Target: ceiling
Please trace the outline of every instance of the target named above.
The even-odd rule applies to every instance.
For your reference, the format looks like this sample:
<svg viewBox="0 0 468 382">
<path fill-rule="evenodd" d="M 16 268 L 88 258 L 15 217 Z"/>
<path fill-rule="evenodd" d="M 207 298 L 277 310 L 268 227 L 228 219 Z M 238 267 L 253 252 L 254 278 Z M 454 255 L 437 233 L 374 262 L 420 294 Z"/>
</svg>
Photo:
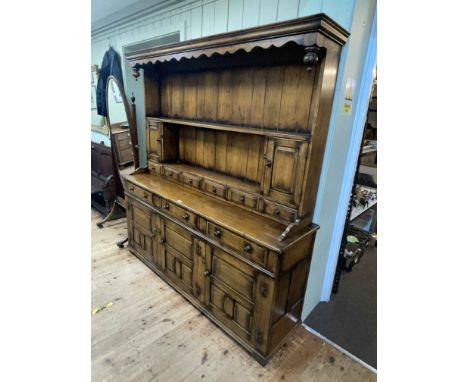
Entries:
<svg viewBox="0 0 468 382">
<path fill-rule="evenodd" d="M 91 0 L 91 19 L 92 23 L 100 20 L 112 15 L 112 14 L 141 1 L 142 0 Z"/>
</svg>

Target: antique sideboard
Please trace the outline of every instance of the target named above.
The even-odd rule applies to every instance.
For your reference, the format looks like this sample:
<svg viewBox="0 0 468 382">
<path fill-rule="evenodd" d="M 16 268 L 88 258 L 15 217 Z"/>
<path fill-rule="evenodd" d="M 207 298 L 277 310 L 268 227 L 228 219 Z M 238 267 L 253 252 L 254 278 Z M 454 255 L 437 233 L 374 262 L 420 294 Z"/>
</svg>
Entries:
<svg viewBox="0 0 468 382">
<path fill-rule="evenodd" d="M 126 56 L 136 78 L 144 81 L 145 95 L 147 167 L 123 176 L 126 198 L 130 250 L 158 275 L 214 322 L 264 365 L 294 327 L 300 323 L 305 290 L 317 225 L 311 222 L 321 170 L 341 48 L 349 34 L 325 15 L 322 14 L 133 52 Z"/>
</svg>

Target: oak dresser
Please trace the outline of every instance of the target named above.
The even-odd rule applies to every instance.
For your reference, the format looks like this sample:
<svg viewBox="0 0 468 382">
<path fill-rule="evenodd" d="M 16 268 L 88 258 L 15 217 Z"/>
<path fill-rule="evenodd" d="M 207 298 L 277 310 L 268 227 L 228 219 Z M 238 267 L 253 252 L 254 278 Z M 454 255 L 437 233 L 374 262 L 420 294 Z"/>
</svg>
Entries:
<svg viewBox="0 0 468 382">
<path fill-rule="evenodd" d="M 239 343 L 263 365 L 286 339 L 287 335 L 301 320 L 301 314 L 314 240 L 318 226 L 311 222 L 322 164 L 341 48 L 349 34 L 324 14 L 137 51 L 126 55 L 136 79 L 144 80 L 146 124 L 147 167 L 123 176 L 126 199 L 130 250 L 158 275 Z"/>
</svg>

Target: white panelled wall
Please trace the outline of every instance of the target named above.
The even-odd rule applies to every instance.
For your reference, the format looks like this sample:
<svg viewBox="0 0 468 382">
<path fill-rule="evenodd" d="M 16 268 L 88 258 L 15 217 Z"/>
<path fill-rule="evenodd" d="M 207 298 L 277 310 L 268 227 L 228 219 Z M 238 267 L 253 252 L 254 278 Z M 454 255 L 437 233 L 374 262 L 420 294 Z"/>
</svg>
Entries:
<svg viewBox="0 0 468 382">
<path fill-rule="evenodd" d="M 165 7 L 156 11 L 143 12 L 136 20 L 112 24 L 92 32 L 92 63 L 100 66 L 105 52 L 110 45 L 123 56 L 124 47 L 153 38 L 179 32 L 181 41 L 295 18 L 320 13 L 325 13 L 353 34 L 351 27 L 362 29 L 362 25 L 353 25 L 353 16 L 356 8 L 369 8 L 367 23 L 371 24 L 375 0 L 197 0 L 173 1 L 167 0 Z M 303 319 L 322 299 L 328 300 L 327 296 L 322 296 L 323 282 L 326 278 L 327 264 L 330 269 L 329 258 L 331 238 L 334 224 L 343 222 L 334 222 L 332 218 L 324 227 L 320 221 L 313 220 L 323 227 L 319 231 L 313 257 L 304 307 Z M 345 79 L 343 73 L 358 80 L 362 70 L 361 62 L 365 56 L 366 42 L 354 43 L 355 49 L 343 49 L 334 105 L 334 109 L 338 115 L 343 96 Z M 146 165 L 145 150 L 144 98 L 142 80 L 135 81 L 131 75 L 130 68 L 123 62 L 125 89 L 128 98 L 134 93 L 136 100 L 138 132 L 140 147 L 140 164 Z M 319 198 L 327 194 L 328 185 L 335 187 L 341 181 L 333 174 L 339 174 L 343 178 L 343 171 L 337 171 L 335 167 L 332 171 L 325 171 L 322 176 Z M 334 126 L 330 125 L 330 141 L 327 145 L 327 156 L 334 155 L 333 144 L 336 139 Z M 350 132 L 353 127 L 353 117 L 339 120 L 340 128 L 347 125 Z M 315 214 L 314 218 L 327 215 L 326 207 L 322 200 L 317 200 L 322 214 Z M 91 140 L 109 142 L 106 136 L 93 132 Z M 347 158 L 343 153 L 341 159 L 333 162 L 338 166 L 345 167 Z M 345 136 L 339 143 L 339 147 L 349 145 L 350 137 Z M 335 208 L 331 208 L 334 217 L 339 200 L 334 200 Z M 357 33 L 358 38 L 362 38 L 363 33 Z"/>
</svg>

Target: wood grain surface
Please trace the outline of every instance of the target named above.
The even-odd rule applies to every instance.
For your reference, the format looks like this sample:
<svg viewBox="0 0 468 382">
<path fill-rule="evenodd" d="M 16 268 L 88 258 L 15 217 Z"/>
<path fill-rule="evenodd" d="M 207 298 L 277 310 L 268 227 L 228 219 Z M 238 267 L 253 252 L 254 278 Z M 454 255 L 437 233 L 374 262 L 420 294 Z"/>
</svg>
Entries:
<svg viewBox="0 0 468 382">
<path fill-rule="evenodd" d="M 377 376 L 301 327 L 295 329 L 286 345 L 277 352 L 266 367 L 262 366 L 216 326 L 126 249 L 118 249 L 115 242 L 127 234 L 125 218 L 111 222 L 103 229 L 99 230 L 95 224 L 100 217 L 94 210 L 91 215 L 92 243 L 92 291 L 90 313 L 92 309 L 113 302 L 113 305 L 92 316 L 92 381 L 99 381 L 200 381 L 341 381 L 354 382 L 376 381 Z"/>
</svg>

